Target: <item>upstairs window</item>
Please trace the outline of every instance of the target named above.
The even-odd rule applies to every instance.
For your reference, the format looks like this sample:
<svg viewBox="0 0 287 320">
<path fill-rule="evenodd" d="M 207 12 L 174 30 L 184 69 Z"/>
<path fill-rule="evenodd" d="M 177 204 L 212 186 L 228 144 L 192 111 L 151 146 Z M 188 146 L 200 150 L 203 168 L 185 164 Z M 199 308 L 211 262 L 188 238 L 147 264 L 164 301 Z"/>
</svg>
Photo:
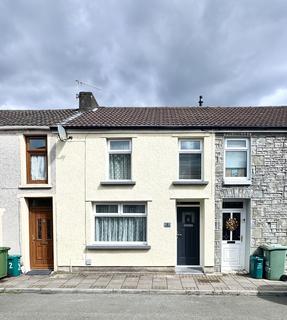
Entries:
<svg viewBox="0 0 287 320">
<path fill-rule="evenodd" d="M 48 183 L 47 162 L 47 137 L 42 136 L 40 137 L 36 137 L 26 137 L 26 153 L 27 175 L 27 183 Z"/>
<path fill-rule="evenodd" d="M 202 140 L 188 139 L 179 140 L 179 180 L 202 180 Z"/>
<path fill-rule="evenodd" d="M 109 180 L 131 180 L 131 140 L 108 140 L 109 163 Z"/>
<path fill-rule="evenodd" d="M 228 180 L 238 181 L 241 180 L 249 180 L 249 165 L 250 161 L 249 156 L 249 139 L 225 139 L 225 179 Z"/>
</svg>

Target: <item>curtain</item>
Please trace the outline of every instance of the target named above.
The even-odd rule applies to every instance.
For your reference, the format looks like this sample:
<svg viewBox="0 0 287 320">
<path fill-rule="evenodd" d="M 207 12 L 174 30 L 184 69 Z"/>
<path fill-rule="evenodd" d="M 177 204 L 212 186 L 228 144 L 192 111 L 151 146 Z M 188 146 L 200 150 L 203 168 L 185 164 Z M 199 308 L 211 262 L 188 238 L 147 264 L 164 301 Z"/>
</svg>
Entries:
<svg viewBox="0 0 287 320">
<path fill-rule="evenodd" d="M 126 180 L 131 179 L 131 155 L 129 154 L 110 154 L 110 162 L 109 160 L 110 166 L 110 179 L 115 180 Z"/>
<path fill-rule="evenodd" d="M 32 157 L 31 155 L 31 176 L 32 180 L 45 180 L 47 179 L 46 160 L 46 156 L 38 156 L 33 155 Z"/>
<path fill-rule="evenodd" d="M 111 241 L 115 242 L 132 241 L 137 241 L 142 242 L 146 241 L 146 217 L 95 217 L 95 241 L 105 241 L 107 242 Z"/>
</svg>

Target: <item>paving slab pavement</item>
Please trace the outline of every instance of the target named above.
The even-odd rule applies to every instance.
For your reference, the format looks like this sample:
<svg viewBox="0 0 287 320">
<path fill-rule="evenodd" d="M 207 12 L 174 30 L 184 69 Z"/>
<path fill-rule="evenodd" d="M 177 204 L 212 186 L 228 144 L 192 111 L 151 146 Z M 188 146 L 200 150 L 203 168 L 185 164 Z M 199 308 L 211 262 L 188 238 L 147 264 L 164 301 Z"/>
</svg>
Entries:
<svg viewBox="0 0 287 320">
<path fill-rule="evenodd" d="M 223 275 L 223 274 L 210 275 L 206 274 L 180 274 L 146 273 L 113 273 L 109 272 L 103 273 L 90 273 L 55 273 L 50 275 L 36 276 L 32 276 L 22 275 L 18 277 L 0 279 L 0 293 L 11 292 L 67 293 L 116 293 L 177 294 L 202 295 L 287 295 L 287 282 L 275 281 L 271 281 L 264 279 L 252 279 L 246 275 L 230 274 Z"/>
</svg>

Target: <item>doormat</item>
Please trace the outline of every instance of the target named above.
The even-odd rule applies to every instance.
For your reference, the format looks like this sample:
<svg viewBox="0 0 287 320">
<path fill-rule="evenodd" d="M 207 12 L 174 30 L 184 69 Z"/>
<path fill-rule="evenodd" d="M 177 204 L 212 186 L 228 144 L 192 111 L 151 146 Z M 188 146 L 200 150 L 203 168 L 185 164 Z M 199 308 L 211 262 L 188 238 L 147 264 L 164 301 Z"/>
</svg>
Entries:
<svg viewBox="0 0 287 320">
<path fill-rule="evenodd" d="M 26 275 L 50 275 L 52 271 L 53 270 L 46 269 L 44 270 L 40 269 L 38 270 L 32 270 L 26 273 Z"/>
<path fill-rule="evenodd" d="M 214 278 L 208 277 L 198 277 L 196 280 L 200 283 L 219 283 L 221 282 L 219 278 L 213 277 Z"/>
</svg>

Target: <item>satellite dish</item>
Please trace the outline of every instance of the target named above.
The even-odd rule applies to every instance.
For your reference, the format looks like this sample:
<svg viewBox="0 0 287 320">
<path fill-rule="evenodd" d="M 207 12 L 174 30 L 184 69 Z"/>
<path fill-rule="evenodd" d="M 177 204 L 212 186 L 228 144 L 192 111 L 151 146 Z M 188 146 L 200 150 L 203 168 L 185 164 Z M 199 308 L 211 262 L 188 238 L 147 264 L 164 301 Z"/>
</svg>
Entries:
<svg viewBox="0 0 287 320">
<path fill-rule="evenodd" d="M 57 125 L 58 133 L 58 135 L 61 141 L 67 141 L 68 139 L 68 138 L 65 128 L 61 125 Z"/>
</svg>

